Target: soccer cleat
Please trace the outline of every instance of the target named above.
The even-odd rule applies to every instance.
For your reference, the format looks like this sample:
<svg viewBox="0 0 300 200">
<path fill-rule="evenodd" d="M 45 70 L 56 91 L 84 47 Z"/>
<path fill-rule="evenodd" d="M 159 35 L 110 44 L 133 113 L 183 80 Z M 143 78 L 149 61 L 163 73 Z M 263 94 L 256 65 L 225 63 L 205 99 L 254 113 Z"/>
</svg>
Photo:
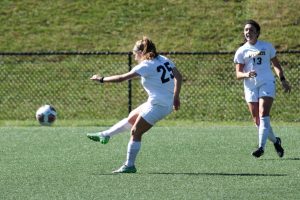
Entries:
<svg viewBox="0 0 300 200">
<path fill-rule="evenodd" d="M 277 140 L 274 144 L 275 149 L 279 157 L 283 157 L 284 155 L 284 150 L 281 145 L 281 139 L 278 137 L 276 137 Z"/>
<path fill-rule="evenodd" d="M 107 144 L 109 142 L 110 138 L 110 136 L 102 136 L 101 134 L 97 133 L 91 133 L 87 134 L 87 137 L 92 140 L 98 142 L 102 143 L 103 144 Z"/>
<path fill-rule="evenodd" d="M 252 152 L 252 155 L 257 158 L 258 158 L 264 154 L 264 151 L 262 147 L 261 147 L 256 150 Z"/>
<path fill-rule="evenodd" d="M 112 172 L 113 173 L 136 173 L 137 170 L 136 170 L 135 166 L 131 166 L 131 167 L 124 165 L 122 166 L 118 169 Z"/>
</svg>

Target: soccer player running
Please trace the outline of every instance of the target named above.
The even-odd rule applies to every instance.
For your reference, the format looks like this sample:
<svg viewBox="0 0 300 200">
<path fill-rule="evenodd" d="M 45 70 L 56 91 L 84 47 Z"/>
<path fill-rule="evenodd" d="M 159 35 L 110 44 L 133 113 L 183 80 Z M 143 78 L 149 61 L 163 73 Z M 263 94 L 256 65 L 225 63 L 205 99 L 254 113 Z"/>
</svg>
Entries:
<svg viewBox="0 0 300 200">
<path fill-rule="evenodd" d="M 237 79 L 244 79 L 244 87 L 245 99 L 253 119 L 258 129 L 258 140 L 259 142 L 258 149 L 252 152 L 253 156 L 258 158 L 264 154 L 265 146 L 268 138 L 273 143 L 276 151 L 279 157 L 283 157 L 284 153 L 284 150 L 281 145 L 281 139 L 275 135 L 270 124 L 270 112 L 275 95 L 275 78 L 272 71 L 271 64 L 273 64 L 274 70 L 281 82 L 284 92 L 290 92 L 291 88 L 284 75 L 283 70 L 276 56 L 276 51 L 272 45 L 272 44 L 264 41 L 258 40 L 260 33 L 260 26 L 255 20 L 247 20 L 244 27 L 244 31 L 245 43 L 240 47 L 237 50 L 234 57 L 234 62 L 236 65 L 236 75 Z"/>
<path fill-rule="evenodd" d="M 165 117 L 172 112 L 173 109 L 178 110 L 180 106 L 180 100 L 179 96 L 182 82 L 182 76 L 171 60 L 157 53 L 155 45 L 149 38 L 143 36 L 143 39 L 136 42 L 133 51 L 136 60 L 139 64 L 134 67 L 130 72 L 119 75 L 109 76 L 106 77 L 98 75 L 93 75 L 90 79 L 101 83 L 114 82 L 122 82 L 137 77 L 141 77 L 141 83 L 148 94 L 148 100 L 132 111 L 128 116 L 117 123 L 107 130 L 97 133 L 87 134 L 87 137 L 92 140 L 104 144 L 108 143 L 109 139 L 115 135 L 130 129 L 131 136 L 128 144 L 126 162 L 118 169 L 112 172 L 115 173 L 136 173 L 135 161 L 138 153 L 141 147 L 142 135 L 146 132 L 157 122 Z"/>
</svg>

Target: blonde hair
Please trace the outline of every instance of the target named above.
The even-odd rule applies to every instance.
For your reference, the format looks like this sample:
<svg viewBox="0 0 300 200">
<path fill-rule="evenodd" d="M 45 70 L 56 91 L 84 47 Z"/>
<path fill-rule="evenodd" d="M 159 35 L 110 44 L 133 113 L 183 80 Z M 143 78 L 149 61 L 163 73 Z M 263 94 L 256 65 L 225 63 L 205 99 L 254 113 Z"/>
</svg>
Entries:
<svg viewBox="0 0 300 200">
<path fill-rule="evenodd" d="M 141 51 L 143 55 L 142 58 L 142 60 L 151 60 L 158 56 L 158 52 L 157 54 L 155 45 L 148 37 L 144 36 L 142 40 L 138 40 L 135 45 L 133 49 L 133 52 L 136 52 Z"/>
</svg>

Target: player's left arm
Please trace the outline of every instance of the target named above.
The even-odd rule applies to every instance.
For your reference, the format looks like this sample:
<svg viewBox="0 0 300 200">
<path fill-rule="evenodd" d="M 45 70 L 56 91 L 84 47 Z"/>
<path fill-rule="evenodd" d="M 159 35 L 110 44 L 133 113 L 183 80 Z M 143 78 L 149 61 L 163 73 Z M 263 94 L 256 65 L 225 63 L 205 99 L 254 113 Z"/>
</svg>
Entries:
<svg viewBox="0 0 300 200">
<path fill-rule="evenodd" d="M 100 83 L 109 82 L 121 82 L 132 79 L 136 77 L 141 76 L 139 74 L 133 71 L 130 71 L 130 72 L 118 75 L 108 76 L 107 77 L 101 76 L 97 74 L 93 75 L 90 79 L 95 81 L 99 81 Z"/>
<path fill-rule="evenodd" d="M 172 67 L 172 72 L 174 76 L 174 93 L 173 106 L 175 110 L 179 110 L 180 106 L 180 97 L 179 97 L 181 89 L 182 81 L 182 76 L 178 69 L 175 66 L 173 69 Z"/>
<path fill-rule="evenodd" d="M 291 88 L 289 84 L 284 75 L 284 73 L 280 63 L 276 56 L 271 59 L 272 65 L 273 63 L 274 70 L 276 74 L 279 78 L 281 82 L 283 88 L 285 92 L 290 92 L 291 90 Z"/>
</svg>

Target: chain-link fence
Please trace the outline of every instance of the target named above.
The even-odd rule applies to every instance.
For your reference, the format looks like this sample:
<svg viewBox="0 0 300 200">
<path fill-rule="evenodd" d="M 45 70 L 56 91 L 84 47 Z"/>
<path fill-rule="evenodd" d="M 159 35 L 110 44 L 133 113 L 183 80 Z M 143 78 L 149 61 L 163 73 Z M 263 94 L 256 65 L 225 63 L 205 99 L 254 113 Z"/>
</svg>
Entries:
<svg viewBox="0 0 300 200">
<path fill-rule="evenodd" d="M 138 79 L 117 84 L 113 83 L 98 85 L 89 79 L 93 74 L 97 73 L 105 76 L 127 72 L 135 65 L 132 54 L 127 52 L 83 52 L 48 52 L 46 53 L 0 53 L 0 64 L 1 68 L 0 75 L 0 120 L 29 120 L 34 119 L 34 114 L 38 107 L 44 104 L 51 104 L 57 109 L 59 118 L 67 120 L 96 119 L 115 119 L 125 117 L 129 111 L 146 100 L 147 96 L 140 84 Z M 173 113 L 167 118 L 172 119 L 211 121 L 222 121 L 251 120 L 244 98 L 242 81 L 235 80 L 235 67 L 233 63 L 234 52 L 212 53 L 190 52 L 169 52 L 164 54 L 173 60 L 183 75 L 184 80 L 181 95 L 181 110 Z M 277 94 L 271 114 L 274 120 L 287 121 L 300 121 L 300 86 L 300 62 L 299 58 L 300 50 L 291 52 L 278 52 L 278 57 L 285 70 L 286 77 L 292 86 L 292 94 L 283 94 L 279 81 L 277 81 Z"/>
</svg>

